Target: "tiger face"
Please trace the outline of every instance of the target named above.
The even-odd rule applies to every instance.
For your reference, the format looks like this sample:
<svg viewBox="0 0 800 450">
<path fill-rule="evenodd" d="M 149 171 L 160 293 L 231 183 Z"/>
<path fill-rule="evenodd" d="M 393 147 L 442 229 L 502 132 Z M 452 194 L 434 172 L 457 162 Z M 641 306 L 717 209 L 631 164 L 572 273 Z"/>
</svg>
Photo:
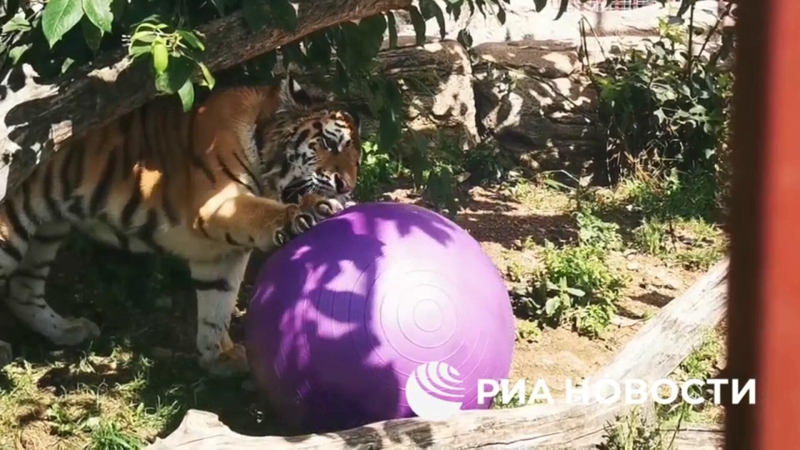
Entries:
<svg viewBox="0 0 800 450">
<path fill-rule="evenodd" d="M 329 99 L 313 96 L 292 79 L 288 78 L 283 82 L 280 95 L 281 104 L 274 118 L 277 140 L 271 143 L 266 140 L 266 147 L 274 146 L 276 165 L 273 170 L 275 188 L 280 194 L 282 201 L 296 203 L 304 194 L 313 193 L 328 197 L 349 196 L 357 184 L 361 153 L 358 118 L 355 114 L 333 106 Z"/>
</svg>

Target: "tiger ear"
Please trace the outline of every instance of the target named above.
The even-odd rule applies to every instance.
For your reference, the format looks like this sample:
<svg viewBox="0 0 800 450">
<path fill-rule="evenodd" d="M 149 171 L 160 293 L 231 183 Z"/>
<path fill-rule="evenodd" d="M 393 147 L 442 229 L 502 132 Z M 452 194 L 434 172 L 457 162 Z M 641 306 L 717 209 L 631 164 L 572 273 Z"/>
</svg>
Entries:
<svg viewBox="0 0 800 450">
<path fill-rule="evenodd" d="M 359 114 L 355 109 L 351 108 L 344 112 L 352 119 L 352 120 L 355 125 L 356 131 L 359 136 L 361 133 L 361 118 Z"/>
<path fill-rule="evenodd" d="M 312 99 L 306 90 L 289 74 L 281 83 L 280 96 L 282 107 L 282 109 L 290 109 L 306 107 L 312 103 Z"/>
</svg>

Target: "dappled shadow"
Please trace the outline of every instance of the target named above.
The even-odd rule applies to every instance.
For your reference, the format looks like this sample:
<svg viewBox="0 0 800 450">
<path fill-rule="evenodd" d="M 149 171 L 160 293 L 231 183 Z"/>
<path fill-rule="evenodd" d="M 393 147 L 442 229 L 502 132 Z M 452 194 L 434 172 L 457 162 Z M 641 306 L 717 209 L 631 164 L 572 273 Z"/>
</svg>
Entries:
<svg viewBox="0 0 800 450">
<path fill-rule="evenodd" d="M 655 291 L 646 293 L 632 297 L 631 296 L 631 300 L 639 302 L 660 308 L 664 307 L 675 298 L 672 296 L 665 295 Z"/>
<path fill-rule="evenodd" d="M 574 242 L 577 238 L 577 231 L 573 217 L 567 214 L 563 214 L 548 216 L 528 214 L 527 215 L 486 213 L 460 213 L 457 222 L 479 241 L 496 243 L 507 249 L 517 250 L 519 243 L 529 240 L 538 245 L 544 245 L 545 241 L 549 241 L 555 244 L 560 244 L 564 242 Z"/>
<path fill-rule="evenodd" d="M 411 372 L 419 362 L 403 361 L 404 367 L 397 367 L 376 349 L 387 338 L 378 335 L 383 325 L 381 311 L 374 303 L 384 289 L 374 286 L 378 276 L 384 276 L 384 283 L 392 283 L 392 271 L 376 261 L 397 249 L 387 249 L 382 239 L 393 240 L 394 247 L 400 245 L 404 254 L 424 256 L 424 246 L 438 245 L 447 246 L 457 229 L 444 218 L 431 220 L 428 215 L 406 215 L 399 217 L 385 205 L 374 205 L 369 215 L 352 212 L 330 220 L 323 229 L 312 229 L 303 239 L 291 243 L 267 261 L 263 269 L 268 278 L 257 282 L 249 312 L 265 307 L 263 314 L 246 320 L 258 320 L 258 326 L 249 327 L 248 348 L 257 349 L 263 359 L 284 367 L 280 379 L 272 367 L 254 367 L 254 376 L 262 389 L 275 394 L 275 406 L 285 420 L 287 434 L 343 430 L 409 413 L 407 407 L 398 411 L 401 378 Z M 300 407 L 291 395 L 277 395 L 277 391 L 289 391 L 303 399 Z M 280 303 L 267 307 L 259 303 L 267 299 Z M 303 283 L 296 280 L 297 274 L 307 274 Z"/>
<path fill-rule="evenodd" d="M 386 250 L 376 231 L 414 245 L 448 245 L 457 229 L 448 219 L 431 220 L 427 215 L 398 219 L 390 211 L 378 208 L 367 218 L 337 217 L 326 229 L 325 236 L 311 234 L 301 242 L 293 243 L 281 250 L 299 252 L 296 258 L 286 258 L 279 267 L 269 265 L 276 259 L 254 254 L 240 297 L 243 303 L 258 296 L 249 293 L 270 286 L 281 291 L 282 309 L 261 318 L 253 344 L 273 360 L 276 350 L 284 351 L 290 380 L 306 380 L 318 391 L 300 390 L 314 416 L 285 404 L 268 404 L 262 397 L 242 388 L 242 378 L 220 379 L 208 378 L 195 361 L 196 305 L 186 271 L 154 257 L 137 257 L 83 241 L 69 245 L 60 256 L 47 285 L 47 299 L 61 314 L 87 317 L 102 326 L 102 336 L 97 341 L 72 348 L 54 346 L 22 327 L 24 337 L 15 339 L 15 354 L 42 373 L 37 388 L 63 398 L 101 391 L 111 397 L 127 398 L 151 411 L 174 402 L 179 409 L 157 435 L 164 437 L 174 430 L 188 407 L 212 411 L 235 432 L 250 435 L 289 435 L 317 431 L 342 430 L 396 416 L 404 373 L 410 369 L 376 362 L 379 324 L 369 315 L 354 317 L 350 311 L 353 304 L 366 313 L 374 310 L 372 285 L 380 273 L 375 262 Z M 297 322 L 289 328 L 280 322 L 284 312 L 302 303 L 305 308 L 293 316 Z M 267 371 L 257 374 L 266 388 L 286 385 L 287 381 L 277 381 Z M 234 318 L 230 332 L 236 341 L 243 339 L 243 319 Z M 350 381 L 351 391 L 327 388 L 338 378 Z M 345 286 L 345 271 L 362 274 L 356 286 Z M 257 280 L 263 264 L 273 272 L 269 282 Z M 285 348 L 277 348 L 277 329 L 285 334 Z M 334 333 L 320 325 L 324 314 L 326 324 L 342 328 Z M 167 297 L 172 305 L 158 307 L 161 297 Z M 424 432 L 408 438 L 425 442 Z M 344 249 L 335 247 L 337 242 L 349 243 Z M 327 423 L 316 423 L 315 419 L 328 419 Z"/>
</svg>

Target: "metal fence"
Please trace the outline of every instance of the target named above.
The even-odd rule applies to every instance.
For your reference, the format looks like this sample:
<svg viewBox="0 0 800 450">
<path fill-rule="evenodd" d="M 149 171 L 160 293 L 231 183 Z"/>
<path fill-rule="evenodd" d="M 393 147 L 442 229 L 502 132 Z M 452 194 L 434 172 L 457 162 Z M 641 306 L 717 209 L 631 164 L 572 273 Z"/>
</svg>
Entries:
<svg viewBox="0 0 800 450">
<path fill-rule="evenodd" d="M 570 0 L 570 4 L 567 10 L 587 10 L 591 11 L 612 10 L 629 10 L 654 4 L 658 0 L 614 0 L 610 5 L 606 6 L 607 0 L 588 0 L 582 3 L 580 0 Z M 556 8 L 560 5 L 561 0 L 551 0 L 551 5 Z"/>
</svg>

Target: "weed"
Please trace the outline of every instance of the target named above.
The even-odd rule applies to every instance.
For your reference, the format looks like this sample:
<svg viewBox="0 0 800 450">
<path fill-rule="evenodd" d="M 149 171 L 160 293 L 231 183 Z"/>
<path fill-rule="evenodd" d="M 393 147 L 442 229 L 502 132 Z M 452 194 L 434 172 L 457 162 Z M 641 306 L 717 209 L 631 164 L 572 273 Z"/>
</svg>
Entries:
<svg viewBox="0 0 800 450">
<path fill-rule="evenodd" d="M 633 230 L 634 243 L 642 250 L 647 253 L 658 256 L 662 254 L 666 249 L 665 244 L 668 233 L 668 225 L 661 221 L 650 219 L 644 219 L 643 223 L 638 227 Z"/>
<path fill-rule="evenodd" d="M 598 446 L 598 450 L 666 450 L 672 447 L 665 442 L 664 437 L 660 427 L 660 423 L 652 424 L 648 422 L 644 416 L 639 413 L 638 409 L 634 409 L 631 413 L 622 418 L 620 418 L 613 424 L 606 425 L 605 430 L 605 442 Z"/>
<path fill-rule="evenodd" d="M 619 225 L 611 222 L 607 222 L 602 220 L 596 216 L 583 211 L 579 211 L 574 214 L 578 230 L 578 236 L 580 245 L 593 248 L 599 251 L 608 251 L 621 249 L 622 241 L 619 232 Z"/>
<path fill-rule="evenodd" d="M 616 225 L 604 222 L 592 215 L 580 212 L 576 216 L 579 229 L 579 243 L 558 248 L 551 242 L 546 242 L 541 254 L 542 266 L 526 277 L 517 273 L 517 278 L 524 282 L 513 291 L 515 308 L 521 316 L 552 326 L 569 323 L 579 334 L 598 338 L 610 323 L 626 282 L 626 278 L 609 267 L 607 260 L 608 251 L 619 247 L 621 242 Z"/>
<path fill-rule="evenodd" d="M 596 66 L 590 66 L 589 72 L 600 97 L 600 118 L 609 132 L 604 160 L 596 162 L 604 169 L 609 180 L 614 183 L 630 173 L 640 162 L 662 164 L 668 169 L 677 168 L 682 170 L 699 169 L 712 174 L 717 163 L 717 154 L 727 138 L 729 110 L 733 80 L 731 73 L 716 68 L 714 61 L 704 62 L 698 60 L 686 61 L 685 43 L 678 37 L 686 31 L 663 25 L 660 37 L 654 42 L 646 43 L 644 49 L 631 49 Z"/>
<path fill-rule="evenodd" d="M 540 337 L 541 333 L 540 329 L 537 323 L 525 320 L 527 321 L 518 321 L 516 325 L 516 342 L 526 342 L 531 343 L 536 341 Z"/>
<path fill-rule="evenodd" d="M 393 180 L 404 173 L 405 169 L 401 163 L 400 160 L 387 153 L 379 151 L 379 147 L 374 140 L 367 139 L 363 141 L 362 148 L 362 165 L 359 174 L 359 180 L 354 195 L 357 200 L 362 201 L 368 201 L 377 199 L 387 186 L 391 184 Z"/>
<path fill-rule="evenodd" d="M 722 350 L 722 343 L 720 338 L 714 331 L 706 334 L 698 347 L 685 359 L 671 376 L 679 385 L 688 380 L 696 379 L 705 381 L 713 376 L 716 370 L 717 362 Z M 684 417 L 688 420 L 694 422 L 699 420 L 697 416 L 705 411 L 708 407 L 708 401 L 693 405 L 683 401 L 679 397 L 674 403 L 664 405 L 657 404 L 657 413 L 664 421 L 674 421 L 679 417 Z M 703 386 L 691 385 L 688 389 L 688 395 L 693 398 L 702 398 L 709 401 L 712 394 Z"/>
<path fill-rule="evenodd" d="M 139 450 L 144 444 L 141 439 L 136 436 L 123 431 L 119 427 L 115 422 L 100 420 L 92 425 L 91 444 L 90 448 L 94 450 Z"/>
</svg>

